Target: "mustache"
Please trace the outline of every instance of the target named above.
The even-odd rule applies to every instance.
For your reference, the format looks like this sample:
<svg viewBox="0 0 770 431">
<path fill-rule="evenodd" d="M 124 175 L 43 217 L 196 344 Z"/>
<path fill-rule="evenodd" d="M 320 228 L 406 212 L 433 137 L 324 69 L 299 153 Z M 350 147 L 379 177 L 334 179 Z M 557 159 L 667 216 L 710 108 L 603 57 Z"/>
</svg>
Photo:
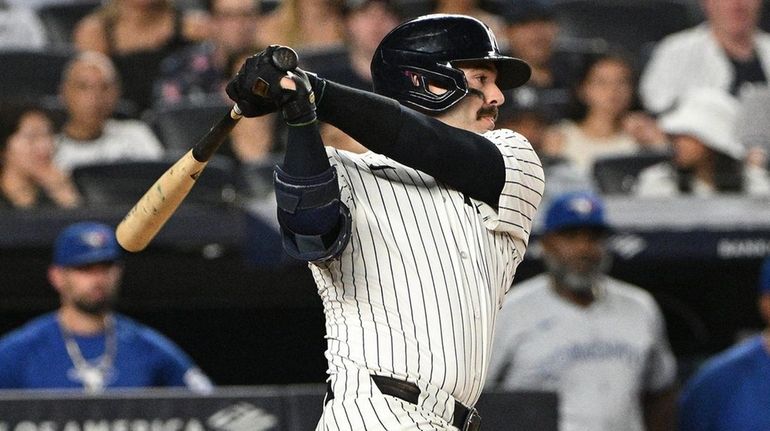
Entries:
<svg viewBox="0 0 770 431">
<path fill-rule="evenodd" d="M 481 108 L 477 113 L 477 121 L 484 117 L 492 117 L 496 121 L 498 117 L 499 111 L 497 106 L 493 105 L 486 105 Z M 479 97 L 483 101 L 485 102 L 485 98 L 484 93 L 479 90 L 473 88 L 469 88 L 468 91 L 469 94 Z"/>
<path fill-rule="evenodd" d="M 478 110 L 477 115 L 477 119 L 480 119 L 484 117 L 492 117 L 496 121 L 498 117 L 499 112 L 497 106 L 489 105 L 482 108 Z"/>
</svg>

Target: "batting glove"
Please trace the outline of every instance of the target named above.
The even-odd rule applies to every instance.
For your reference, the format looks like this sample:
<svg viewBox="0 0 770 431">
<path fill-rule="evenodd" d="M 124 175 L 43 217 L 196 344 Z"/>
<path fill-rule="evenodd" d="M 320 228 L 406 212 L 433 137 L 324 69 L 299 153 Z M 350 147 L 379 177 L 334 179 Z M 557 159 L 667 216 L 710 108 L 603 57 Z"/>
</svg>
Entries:
<svg viewBox="0 0 770 431">
<path fill-rule="evenodd" d="M 279 83 L 281 78 L 286 76 L 286 72 L 279 69 L 273 64 L 272 59 L 273 51 L 280 47 L 276 45 L 270 45 L 264 50 L 246 59 L 237 74 L 228 84 L 226 88 L 226 93 L 238 106 L 245 117 L 257 117 L 278 111 L 278 106 L 274 101 L 281 93 Z"/>
</svg>

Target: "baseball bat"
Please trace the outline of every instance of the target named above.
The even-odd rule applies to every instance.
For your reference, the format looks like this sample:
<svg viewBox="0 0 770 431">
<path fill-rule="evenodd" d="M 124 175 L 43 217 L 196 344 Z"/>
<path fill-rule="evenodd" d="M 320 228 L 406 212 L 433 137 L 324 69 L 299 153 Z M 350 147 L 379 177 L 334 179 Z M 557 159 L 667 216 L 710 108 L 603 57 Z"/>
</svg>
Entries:
<svg viewBox="0 0 770 431">
<path fill-rule="evenodd" d="M 116 228 L 116 237 L 119 244 L 128 252 L 139 252 L 147 246 L 173 214 L 192 188 L 206 166 L 209 160 L 226 138 L 242 116 L 237 104 L 216 123 L 193 147 L 158 178 L 126 215 Z M 279 47 L 273 52 L 271 60 L 276 67 L 283 71 L 290 71 L 297 67 L 298 59 L 295 51 L 287 47 Z"/>
</svg>

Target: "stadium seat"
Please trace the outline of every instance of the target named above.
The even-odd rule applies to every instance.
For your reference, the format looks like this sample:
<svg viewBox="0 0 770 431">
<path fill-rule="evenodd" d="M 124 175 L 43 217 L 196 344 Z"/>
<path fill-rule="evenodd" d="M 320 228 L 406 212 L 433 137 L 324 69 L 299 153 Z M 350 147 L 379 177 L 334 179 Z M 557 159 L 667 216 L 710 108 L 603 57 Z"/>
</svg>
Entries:
<svg viewBox="0 0 770 431">
<path fill-rule="evenodd" d="M 182 103 L 163 107 L 153 108 L 144 119 L 154 130 L 169 153 L 177 155 L 185 152 L 194 146 L 198 141 L 218 120 L 228 113 L 232 106 L 224 101 L 217 100 L 206 104 L 190 103 Z"/>
<path fill-rule="evenodd" d="M 48 33 L 50 42 L 54 46 L 70 46 L 72 42 L 72 32 L 78 22 L 102 3 L 98 0 L 90 0 L 74 3 L 52 4 L 43 6 L 38 10 L 38 14 Z"/>
<path fill-rule="evenodd" d="M 645 153 L 633 155 L 607 156 L 598 159 L 594 162 L 593 169 L 593 177 L 600 193 L 605 194 L 628 194 L 632 192 L 637 180 L 639 173 L 645 168 L 668 159 L 669 155 L 656 153 Z"/>
<path fill-rule="evenodd" d="M 76 186 L 83 195 L 87 205 L 92 207 L 120 205 L 133 205 L 176 160 L 167 159 L 155 161 L 127 161 L 80 166 L 74 169 L 72 173 Z M 235 169 L 228 160 L 214 156 L 183 203 L 188 204 L 211 205 L 228 205 L 235 202 Z"/>
<path fill-rule="evenodd" d="M 0 92 L 4 100 L 30 99 L 35 100 L 43 96 L 57 94 L 62 70 L 74 53 L 73 50 L 61 48 L 41 51 L 33 50 L 6 50 L 0 51 Z"/>
<path fill-rule="evenodd" d="M 563 37 L 582 38 L 602 38 L 610 44 L 622 47 L 633 54 L 637 54 L 646 43 L 657 41 L 669 34 L 690 27 L 696 23 L 691 4 L 683 1 L 669 0 L 648 0 L 644 1 L 626 0 L 564 0 L 554 3 L 557 19 L 560 24 Z"/>
</svg>

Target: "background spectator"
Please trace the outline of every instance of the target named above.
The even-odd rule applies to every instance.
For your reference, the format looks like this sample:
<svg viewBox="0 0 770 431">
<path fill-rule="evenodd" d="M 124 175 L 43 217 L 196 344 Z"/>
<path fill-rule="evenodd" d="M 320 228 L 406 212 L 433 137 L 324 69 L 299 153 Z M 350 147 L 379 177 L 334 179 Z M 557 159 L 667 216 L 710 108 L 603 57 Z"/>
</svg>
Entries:
<svg viewBox="0 0 770 431">
<path fill-rule="evenodd" d="M 524 109 L 539 109 L 546 114 L 548 121 L 555 121 L 565 117 L 570 98 L 569 92 L 577 78 L 579 63 L 577 56 L 565 54 L 557 49 L 557 41 L 560 31 L 555 11 L 548 0 L 518 0 L 508 4 L 502 13 L 505 19 L 505 31 L 499 34 L 504 35 L 507 47 L 511 55 L 525 60 L 532 67 L 532 75 L 528 83 L 506 94 L 506 103 Z"/>
<path fill-rule="evenodd" d="M 640 94 L 646 109 L 656 114 L 671 109 L 676 101 L 692 87 L 715 87 L 737 96 L 747 84 L 766 84 L 770 75 L 770 35 L 759 30 L 758 25 L 761 13 L 762 0 L 700 0 L 707 21 L 696 27 L 673 34 L 662 40 L 655 48 L 641 78 Z"/>
<path fill-rule="evenodd" d="M 372 91 L 372 84 L 370 66 L 374 52 L 382 38 L 399 23 L 401 19 L 393 0 L 338 0 L 338 7 L 342 17 L 344 40 L 344 61 L 327 61 L 312 65 L 314 70 L 322 77 L 356 88 Z"/>
<path fill-rule="evenodd" d="M 471 16 L 478 19 L 486 24 L 492 30 L 495 35 L 503 35 L 504 23 L 502 17 L 496 14 L 496 11 L 488 10 L 482 6 L 483 1 L 477 0 L 435 0 L 436 5 L 432 13 L 461 14 Z"/>
<path fill-rule="evenodd" d="M 741 193 L 766 196 L 770 194 L 770 182 L 764 169 L 759 166 L 745 164 L 746 150 L 739 142 L 735 130 L 735 122 L 738 110 L 738 101 L 725 92 L 716 88 L 694 89 L 683 97 L 677 108 L 660 119 L 661 128 L 671 136 L 673 154 L 671 160 L 647 168 L 640 173 L 637 188 L 637 195 L 648 197 L 668 197 L 682 195 L 708 196 L 718 193 Z"/>
<path fill-rule="evenodd" d="M 61 132 L 57 135 L 55 162 L 62 169 L 71 170 L 81 165 L 133 159 L 160 159 L 163 155 L 164 149 L 147 124 L 137 120 L 111 118 L 120 95 L 119 77 L 108 57 L 96 52 L 85 52 L 77 55 L 64 69 L 61 86 L 61 97 L 66 109 L 67 117 Z"/>
<path fill-rule="evenodd" d="M 770 411 L 767 407 L 770 403 L 770 372 L 770 258 L 766 258 L 761 270 L 757 303 L 761 315 L 767 326 L 761 333 L 751 337 L 711 358 L 701 368 L 685 385 L 680 398 L 679 427 L 680 431 L 724 430 L 761 430 L 770 429 Z"/>
<path fill-rule="evenodd" d="M 590 177 L 596 159 L 603 156 L 631 154 L 637 153 L 646 145 L 650 147 L 662 147 L 664 142 L 642 143 L 624 129 L 624 121 L 635 105 L 635 74 L 632 63 L 625 56 L 617 54 L 601 54 L 588 61 L 573 91 L 573 111 L 570 119 L 562 121 L 553 128 L 554 133 L 548 136 L 556 141 L 548 144 L 548 148 L 572 162 L 585 176 Z"/>
<path fill-rule="evenodd" d="M 257 44 L 264 46 L 271 44 L 287 45 L 296 49 L 307 48 L 324 48 L 341 44 L 343 39 L 341 17 L 331 0 L 281 0 L 275 10 L 267 14 L 257 30 Z"/>
<path fill-rule="evenodd" d="M 47 46 L 48 42 L 48 36 L 45 28 L 42 22 L 33 9 L 25 5 L 5 6 L 0 0 L 0 49 L 6 49 L 10 48 L 15 49 L 23 48 L 36 49 L 41 49 Z"/>
<path fill-rule="evenodd" d="M 505 297 L 496 325 L 486 389 L 553 391 L 559 395 L 559 429 L 564 431 L 673 430 L 676 364 L 665 334 L 665 326 L 660 310 L 652 297 L 642 289 L 607 276 L 610 260 L 606 239 L 611 228 L 605 220 L 603 203 L 597 196 L 582 191 L 558 196 L 547 210 L 541 243 L 546 272 L 517 285 Z"/>
<path fill-rule="evenodd" d="M 262 49 L 255 47 L 255 33 L 259 19 L 260 10 L 257 2 L 253 0 L 211 0 L 210 7 L 212 32 L 205 41 L 172 54 L 163 60 L 160 69 L 160 76 L 155 85 L 155 104 L 172 104 L 184 101 L 194 102 L 202 102 L 216 94 L 224 94 L 224 87 L 231 76 L 227 67 L 230 57 L 245 49 L 250 49 L 254 54 Z"/>
<path fill-rule="evenodd" d="M 160 64 L 163 58 L 195 41 L 200 40 L 209 35 L 208 19 L 199 11 L 190 10 L 183 12 L 176 9 L 171 0 L 109 0 L 104 5 L 82 19 L 74 30 L 73 37 L 75 46 L 82 51 L 97 51 L 110 56 L 116 66 L 123 82 L 123 96 L 134 103 L 138 113 L 152 106 L 152 89 L 154 81 L 159 75 Z"/>
<path fill-rule="evenodd" d="M 27 208 L 50 206 L 69 208 L 77 206 L 82 201 L 77 190 L 68 174 L 57 168 L 53 163 L 54 143 L 54 125 L 47 112 L 37 107 L 23 106 L 16 106 L 5 104 L 0 115 L 0 207 Z"/>
<path fill-rule="evenodd" d="M 52 263 L 48 270 L 49 281 L 59 294 L 61 305 L 56 311 L 41 316 L 2 338 L 0 342 L 0 388 L 32 389 L 55 388 L 81 388 L 88 393 L 99 393 L 112 388 L 133 387 L 184 386 L 198 392 L 211 392 L 211 382 L 181 349 L 156 331 L 113 311 L 123 270 L 121 251 L 110 226 L 94 222 L 83 222 L 70 225 L 60 233 L 55 243 Z"/>
</svg>

